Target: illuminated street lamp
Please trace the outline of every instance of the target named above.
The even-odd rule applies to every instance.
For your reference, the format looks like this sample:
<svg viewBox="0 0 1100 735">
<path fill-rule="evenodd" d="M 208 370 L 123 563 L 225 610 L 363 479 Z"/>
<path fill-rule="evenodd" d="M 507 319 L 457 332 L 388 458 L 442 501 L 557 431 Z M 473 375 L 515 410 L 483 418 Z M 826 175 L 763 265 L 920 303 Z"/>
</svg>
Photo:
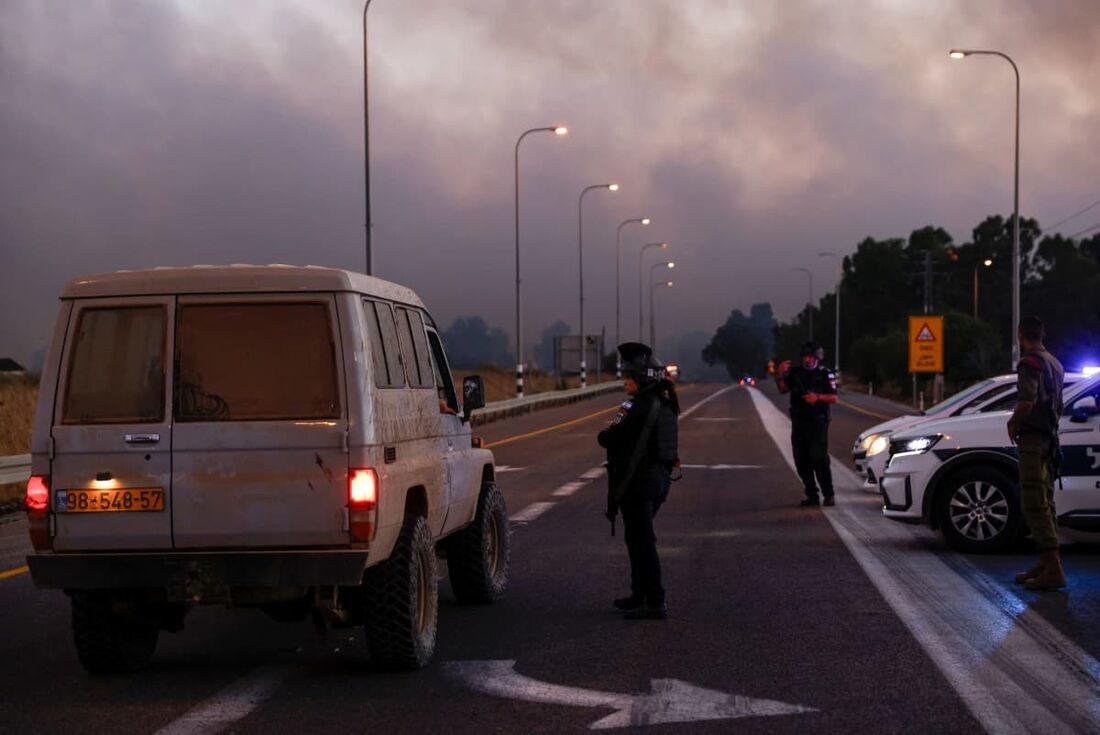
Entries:
<svg viewBox="0 0 1100 735">
<path fill-rule="evenodd" d="M 601 189 L 615 192 L 619 190 L 619 185 L 615 183 L 607 183 L 608 184 L 591 185 L 584 188 L 581 192 L 578 199 L 578 234 L 579 268 L 580 320 L 580 388 L 587 388 L 587 368 L 586 359 L 587 353 L 584 326 L 584 295 L 583 272 L 583 201 L 586 194 L 591 191 Z M 601 354 L 598 359 L 603 359 Z"/>
<path fill-rule="evenodd" d="M 646 243 L 639 251 L 639 275 L 638 298 L 638 325 L 637 338 L 640 343 L 643 337 L 643 292 L 644 284 L 643 257 L 645 252 L 651 248 L 659 248 L 663 250 L 670 246 L 667 242 Z"/>
<path fill-rule="evenodd" d="M 523 377 L 523 355 L 522 332 L 520 253 L 519 196 L 519 152 L 521 143 L 527 135 L 538 132 L 551 132 L 560 136 L 568 134 L 568 130 L 564 125 L 532 128 L 520 135 L 516 142 L 514 159 L 515 165 L 515 256 L 516 278 L 516 396 L 522 398 L 524 394 Z"/>
<path fill-rule="evenodd" d="M 616 347 L 621 343 L 620 317 L 621 311 L 621 301 L 620 297 L 621 287 L 621 233 L 624 226 L 632 223 L 636 223 L 646 226 L 652 222 L 649 217 L 625 219 L 618 226 L 616 244 L 616 324 L 615 341 Z M 621 359 L 616 348 L 616 380 L 621 379 Z"/>
<path fill-rule="evenodd" d="M 654 275 L 658 270 L 664 268 L 670 270 L 675 268 L 675 261 L 658 262 L 651 267 L 649 279 L 650 293 L 650 347 L 656 352 L 656 346 L 654 343 L 654 335 L 655 331 L 653 321 L 653 289 L 655 284 Z"/>
<path fill-rule="evenodd" d="M 813 342 L 813 277 L 811 272 L 809 269 L 801 267 L 796 267 L 789 269 L 792 271 L 799 271 L 803 272 L 808 276 L 809 288 L 808 312 L 809 334 L 809 340 Z"/>
<path fill-rule="evenodd" d="M 843 277 L 843 260 L 841 256 L 832 252 L 820 252 L 818 257 L 831 257 L 837 260 L 838 273 L 836 289 L 835 339 L 835 344 L 833 358 L 834 370 L 838 377 L 841 373 L 840 358 L 840 335 L 841 313 L 840 306 L 841 288 Z"/>
<path fill-rule="evenodd" d="M 1015 148 L 1013 238 L 1012 285 L 1013 293 L 1010 341 L 1012 356 L 1012 367 L 1017 364 L 1019 357 L 1019 347 L 1016 335 L 1017 326 L 1020 320 L 1020 287 L 1019 196 L 1019 152 L 1020 102 L 1020 77 L 1018 67 L 1011 57 L 1003 52 L 992 50 L 951 49 L 948 56 L 953 59 L 962 59 L 972 55 L 988 55 L 1001 57 L 1012 66 L 1015 76 L 1016 87 L 1015 110 Z"/>
<path fill-rule="evenodd" d="M 673 281 L 669 280 L 662 282 L 652 283 L 650 290 L 650 346 L 656 352 L 655 306 L 654 294 L 657 288 L 661 287 L 670 288 L 673 286 Z"/>
<path fill-rule="evenodd" d="M 973 316 L 976 321 L 978 318 L 979 294 L 979 266 L 976 264 L 973 269 Z M 990 258 L 987 258 L 980 264 L 986 267 L 992 266 L 994 261 Z"/>
</svg>

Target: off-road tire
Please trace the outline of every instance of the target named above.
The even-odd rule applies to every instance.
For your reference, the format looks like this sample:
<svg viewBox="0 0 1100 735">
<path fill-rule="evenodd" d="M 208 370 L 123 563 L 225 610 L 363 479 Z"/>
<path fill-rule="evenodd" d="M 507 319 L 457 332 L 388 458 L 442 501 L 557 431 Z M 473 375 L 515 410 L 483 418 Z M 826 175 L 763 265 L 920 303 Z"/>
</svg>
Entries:
<svg viewBox="0 0 1100 735">
<path fill-rule="evenodd" d="M 481 489 L 474 521 L 469 526 L 448 539 L 446 550 L 450 583 L 456 598 L 465 604 L 488 604 L 501 599 L 508 583 L 510 556 L 510 532 L 506 505 L 503 495 L 494 483 L 485 483 Z"/>
<path fill-rule="evenodd" d="M 438 593 L 436 557 L 432 535 L 426 520 L 419 515 L 407 515 L 401 533 L 389 558 L 380 564 L 368 570 L 364 577 L 364 631 L 369 654 L 374 664 L 385 669 L 418 669 L 427 664 L 433 653 L 437 635 Z"/>
<path fill-rule="evenodd" d="M 936 500 L 937 523 L 949 546 L 964 553 L 986 554 L 1000 552 L 1018 540 L 1025 529 L 1017 484 L 1001 471 L 987 467 L 973 467 L 963 469 L 946 478 L 939 490 Z"/>
<path fill-rule="evenodd" d="M 72 626 L 74 641 L 79 660 L 88 672 L 94 674 L 128 673 L 138 671 L 146 666 L 155 650 L 159 636 L 159 628 L 126 621 L 114 610 L 111 595 L 86 592 L 72 592 L 71 596 Z"/>
</svg>

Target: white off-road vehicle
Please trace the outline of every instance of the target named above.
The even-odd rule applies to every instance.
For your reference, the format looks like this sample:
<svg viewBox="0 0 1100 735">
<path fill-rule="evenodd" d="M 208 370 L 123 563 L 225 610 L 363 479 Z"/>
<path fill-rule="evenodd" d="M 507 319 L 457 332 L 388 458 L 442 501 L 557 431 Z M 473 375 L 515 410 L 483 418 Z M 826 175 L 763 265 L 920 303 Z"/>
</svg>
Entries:
<svg viewBox="0 0 1100 735">
<path fill-rule="evenodd" d="M 231 266 L 158 269 L 77 278 L 67 285 L 43 370 L 32 443 L 32 475 L 25 495 L 34 552 L 27 561 L 39 587 L 63 589 L 71 597 L 73 635 L 80 660 L 90 672 L 133 671 L 149 661 L 161 630 L 180 630 L 189 607 L 207 603 L 259 607 L 278 620 L 314 619 L 363 628 L 371 658 L 386 668 L 415 668 L 427 663 L 435 647 L 437 612 L 437 555 L 446 556 L 452 589 L 461 602 L 486 603 L 501 597 L 508 579 L 509 537 L 505 500 L 495 484 L 493 455 L 472 439 L 467 416 L 485 402 L 480 378 L 466 378 L 460 404 L 435 325 L 419 298 L 408 288 L 360 274 L 318 267 Z"/>
</svg>

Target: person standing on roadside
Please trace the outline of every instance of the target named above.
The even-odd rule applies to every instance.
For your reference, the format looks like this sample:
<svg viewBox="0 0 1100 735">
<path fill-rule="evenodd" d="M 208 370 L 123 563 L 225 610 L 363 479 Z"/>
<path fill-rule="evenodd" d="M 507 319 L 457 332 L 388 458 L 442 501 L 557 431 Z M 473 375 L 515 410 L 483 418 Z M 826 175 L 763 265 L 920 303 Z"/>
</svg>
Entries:
<svg viewBox="0 0 1100 735">
<path fill-rule="evenodd" d="M 607 428 L 599 432 L 598 443 L 606 449 L 609 487 L 607 517 L 615 531 L 615 520 L 620 510 L 623 516 L 624 534 L 631 567 L 631 595 L 613 601 L 614 608 L 624 611 L 627 620 L 666 619 L 667 610 L 653 520 L 668 495 L 673 469 L 678 466 L 678 415 L 680 411 L 674 384 L 666 378 L 663 368 L 654 360 L 650 347 L 640 343 L 624 343 L 618 347 L 623 362 L 624 384 L 628 397 Z"/>
<path fill-rule="evenodd" d="M 1007 424 L 1009 439 L 1018 446 L 1021 498 L 1024 515 L 1040 557 L 1038 564 L 1027 571 L 1016 575 L 1016 582 L 1032 590 L 1056 589 L 1065 587 L 1067 582 L 1060 557 L 1056 526 L 1054 488 L 1060 451 L 1058 436 L 1059 419 L 1063 410 L 1064 366 L 1042 345 L 1045 334 L 1043 322 L 1036 316 L 1023 317 L 1018 326 L 1018 339 L 1023 354 L 1017 367 L 1018 403 Z"/>
<path fill-rule="evenodd" d="M 804 486 L 805 498 L 799 503 L 803 508 L 820 506 L 819 487 L 826 506 L 836 505 L 828 449 L 828 429 L 831 417 L 830 406 L 838 401 L 836 374 L 822 363 L 823 350 L 817 343 L 810 341 L 802 346 L 800 364 L 792 366 L 790 361 L 782 362 L 774 375 L 780 394 L 790 394 L 790 414 L 792 425 L 792 451 L 798 475 Z"/>
</svg>

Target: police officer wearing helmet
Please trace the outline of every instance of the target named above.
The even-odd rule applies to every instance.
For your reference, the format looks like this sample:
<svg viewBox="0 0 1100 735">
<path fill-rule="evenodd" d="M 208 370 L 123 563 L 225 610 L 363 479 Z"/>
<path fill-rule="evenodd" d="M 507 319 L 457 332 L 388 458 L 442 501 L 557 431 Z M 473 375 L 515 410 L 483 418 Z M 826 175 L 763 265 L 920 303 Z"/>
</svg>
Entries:
<svg viewBox="0 0 1100 735">
<path fill-rule="evenodd" d="M 782 362 L 776 374 L 776 381 L 780 392 L 791 396 L 790 413 L 792 424 L 792 449 L 797 472 L 803 484 L 806 497 L 799 504 L 804 507 L 820 505 L 819 488 L 825 505 L 830 506 L 835 504 L 828 448 L 828 428 L 830 420 L 830 406 L 838 401 L 835 372 L 823 363 L 824 348 L 812 341 L 802 345 L 800 364 L 792 366 L 790 361 Z"/>
<path fill-rule="evenodd" d="M 672 471 L 679 464 L 677 419 L 679 406 L 674 387 L 652 355 L 652 350 L 642 343 L 624 343 L 618 347 L 623 362 L 624 384 L 628 397 L 610 423 L 598 436 L 598 442 L 607 452 L 609 490 L 607 517 L 611 521 L 613 535 L 617 514 L 622 511 L 625 541 L 631 565 L 631 595 L 614 601 L 615 608 L 625 612 L 627 620 L 666 619 L 667 611 L 653 524 L 653 519 L 668 496 Z"/>
</svg>

